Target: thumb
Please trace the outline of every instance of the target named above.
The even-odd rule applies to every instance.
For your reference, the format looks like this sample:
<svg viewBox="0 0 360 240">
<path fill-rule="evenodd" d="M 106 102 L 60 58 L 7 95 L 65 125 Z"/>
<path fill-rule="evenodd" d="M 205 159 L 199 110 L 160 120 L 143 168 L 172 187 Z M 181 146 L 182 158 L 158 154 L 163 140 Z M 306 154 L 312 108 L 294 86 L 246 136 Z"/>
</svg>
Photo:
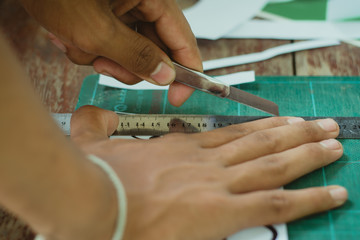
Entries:
<svg viewBox="0 0 360 240">
<path fill-rule="evenodd" d="M 99 51 L 97 55 L 103 56 L 112 60 L 121 65 L 129 71 L 141 78 L 157 85 L 168 85 L 175 79 L 175 72 L 174 67 L 169 57 L 153 42 L 149 39 L 131 29 L 120 21 L 115 21 L 114 31 L 110 41 L 107 39 L 106 44 L 100 46 L 104 46 L 98 49 Z"/>
<path fill-rule="evenodd" d="M 119 120 L 118 116 L 114 112 L 102 109 L 97 107 L 91 106 L 83 106 L 73 113 L 71 120 L 71 138 L 75 143 L 81 144 L 105 140 L 115 131 L 118 125 Z"/>
</svg>

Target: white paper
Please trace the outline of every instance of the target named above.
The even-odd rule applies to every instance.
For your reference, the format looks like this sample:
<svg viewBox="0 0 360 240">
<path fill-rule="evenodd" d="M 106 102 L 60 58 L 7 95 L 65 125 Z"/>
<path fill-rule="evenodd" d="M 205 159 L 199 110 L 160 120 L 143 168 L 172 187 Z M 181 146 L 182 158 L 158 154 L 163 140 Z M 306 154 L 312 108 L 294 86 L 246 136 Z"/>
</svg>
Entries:
<svg viewBox="0 0 360 240">
<path fill-rule="evenodd" d="M 294 1 L 295 0 L 270 0 L 269 3 L 282 3 Z"/>
<path fill-rule="evenodd" d="M 170 87 L 168 86 L 158 86 L 150 83 L 146 81 L 143 81 L 137 84 L 133 85 L 127 85 L 111 77 L 106 76 L 104 75 L 100 75 L 99 82 L 99 84 L 111 87 L 132 90 L 166 90 Z M 251 82 L 255 81 L 255 72 L 253 71 L 247 71 L 243 72 L 240 72 L 214 77 L 224 83 L 228 84 L 229 85 L 234 85 Z"/>
<path fill-rule="evenodd" d="M 305 50 L 316 48 L 331 46 L 338 45 L 341 43 L 336 40 L 312 40 L 310 41 L 305 41 L 296 43 L 288 44 L 283 45 L 268 49 L 262 52 L 254 53 L 243 55 L 235 56 L 224 58 L 205 61 L 203 63 L 204 70 L 208 70 L 245 64 L 266 60 L 276 56 L 288 53 Z"/>
<path fill-rule="evenodd" d="M 269 240 L 273 239 L 273 235 L 271 231 L 264 227 L 255 227 L 257 228 L 252 228 L 241 231 L 227 238 L 227 240 Z M 287 229 L 285 224 L 281 224 L 279 225 L 275 225 L 274 227 L 276 230 L 278 235 L 277 236 L 276 240 L 288 240 L 288 238 Z"/>
<path fill-rule="evenodd" d="M 201 0 L 190 8 L 183 10 L 184 14 L 190 25 L 192 30 L 197 38 L 202 38 L 214 40 L 221 38 L 224 35 L 240 24 L 254 17 L 266 4 L 268 0 Z"/>
<path fill-rule="evenodd" d="M 360 21 L 346 22 L 309 21 L 276 21 L 256 20 L 252 20 L 238 27 L 224 36 L 227 38 L 246 38 L 269 39 L 285 39 L 296 40 L 319 39 L 360 39 L 360 31 L 356 31 L 360 28 Z"/>
<path fill-rule="evenodd" d="M 276 21 L 287 21 L 291 22 L 294 20 L 278 15 L 262 11 L 258 13 L 257 16 L 261 18 Z M 350 44 L 355 46 L 360 47 L 360 41 L 358 40 L 340 39 L 342 42 Z"/>
<path fill-rule="evenodd" d="M 358 0 L 328 0 L 327 7 L 327 20 L 334 21 L 334 20 L 338 20 L 354 18 L 360 17 L 360 1 Z M 354 31 L 359 31 L 359 27 L 358 29 L 354 29 Z"/>
</svg>

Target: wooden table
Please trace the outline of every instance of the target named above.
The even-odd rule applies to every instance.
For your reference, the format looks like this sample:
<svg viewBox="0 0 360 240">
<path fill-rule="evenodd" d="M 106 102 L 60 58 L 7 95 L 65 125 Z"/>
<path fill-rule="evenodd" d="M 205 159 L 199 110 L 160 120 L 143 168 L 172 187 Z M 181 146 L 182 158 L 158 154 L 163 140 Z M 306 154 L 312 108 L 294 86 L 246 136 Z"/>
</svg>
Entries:
<svg viewBox="0 0 360 240">
<path fill-rule="evenodd" d="M 53 112 L 73 112 L 77 102 L 82 80 L 88 75 L 95 73 L 91 67 L 85 66 L 78 66 L 72 63 L 57 49 L 47 40 L 46 31 L 33 20 L 27 14 L 16 1 L 8 0 L 0 0 L 0 27 L 5 35 L 9 39 L 35 88 L 46 107 Z M 345 44 L 339 46 L 313 50 L 284 55 L 262 62 L 210 71 L 207 73 L 217 75 L 248 70 L 255 70 L 257 75 L 300 75 L 305 76 L 340 75 L 345 76 L 360 75 L 360 48 Z M 262 51 L 268 48 L 288 43 L 292 41 L 268 40 L 236 40 L 222 39 L 217 41 L 199 40 L 198 43 L 204 60 Z M 22 222 L 4 210 L 0 211 L 0 240 L 33 239 L 34 235 Z"/>
</svg>

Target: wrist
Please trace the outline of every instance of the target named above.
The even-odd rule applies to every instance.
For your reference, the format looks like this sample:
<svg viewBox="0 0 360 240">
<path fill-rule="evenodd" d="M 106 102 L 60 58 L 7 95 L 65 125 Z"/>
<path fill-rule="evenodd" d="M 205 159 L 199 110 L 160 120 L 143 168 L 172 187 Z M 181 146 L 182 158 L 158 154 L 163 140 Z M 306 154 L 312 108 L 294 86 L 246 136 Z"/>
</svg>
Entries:
<svg viewBox="0 0 360 240">
<path fill-rule="evenodd" d="M 106 173 L 100 168 L 87 159 L 84 159 L 85 162 L 83 168 L 83 183 L 87 183 L 79 188 L 80 200 L 78 195 L 73 197 L 69 196 L 67 198 L 72 198 L 74 203 L 72 206 L 62 207 L 58 208 L 62 214 L 58 215 L 58 220 L 53 221 L 53 225 L 50 229 L 52 230 L 45 235 L 45 239 L 51 239 L 68 240 L 75 239 L 79 240 L 84 239 L 89 240 L 106 239 L 110 240 L 114 232 L 117 223 L 118 211 L 116 190 Z"/>
</svg>

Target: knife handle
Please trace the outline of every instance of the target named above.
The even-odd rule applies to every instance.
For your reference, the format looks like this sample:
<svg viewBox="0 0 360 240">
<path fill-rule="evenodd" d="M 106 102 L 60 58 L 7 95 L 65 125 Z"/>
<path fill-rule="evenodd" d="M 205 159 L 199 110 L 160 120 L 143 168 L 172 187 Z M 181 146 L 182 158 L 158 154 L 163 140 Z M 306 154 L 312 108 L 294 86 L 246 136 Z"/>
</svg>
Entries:
<svg viewBox="0 0 360 240">
<path fill-rule="evenodd" d="M 205 92 L 209 93 L 218 97 L 225 98 L 230 94 L 230 86 L 223 83 L 218 80 L 200 72 L 187 68 L 174 62 L 173 63 L 175 67 L 176 74 L 175 81 L 179 82 L 183 84 L 199 90 Z"/>
</svg>

